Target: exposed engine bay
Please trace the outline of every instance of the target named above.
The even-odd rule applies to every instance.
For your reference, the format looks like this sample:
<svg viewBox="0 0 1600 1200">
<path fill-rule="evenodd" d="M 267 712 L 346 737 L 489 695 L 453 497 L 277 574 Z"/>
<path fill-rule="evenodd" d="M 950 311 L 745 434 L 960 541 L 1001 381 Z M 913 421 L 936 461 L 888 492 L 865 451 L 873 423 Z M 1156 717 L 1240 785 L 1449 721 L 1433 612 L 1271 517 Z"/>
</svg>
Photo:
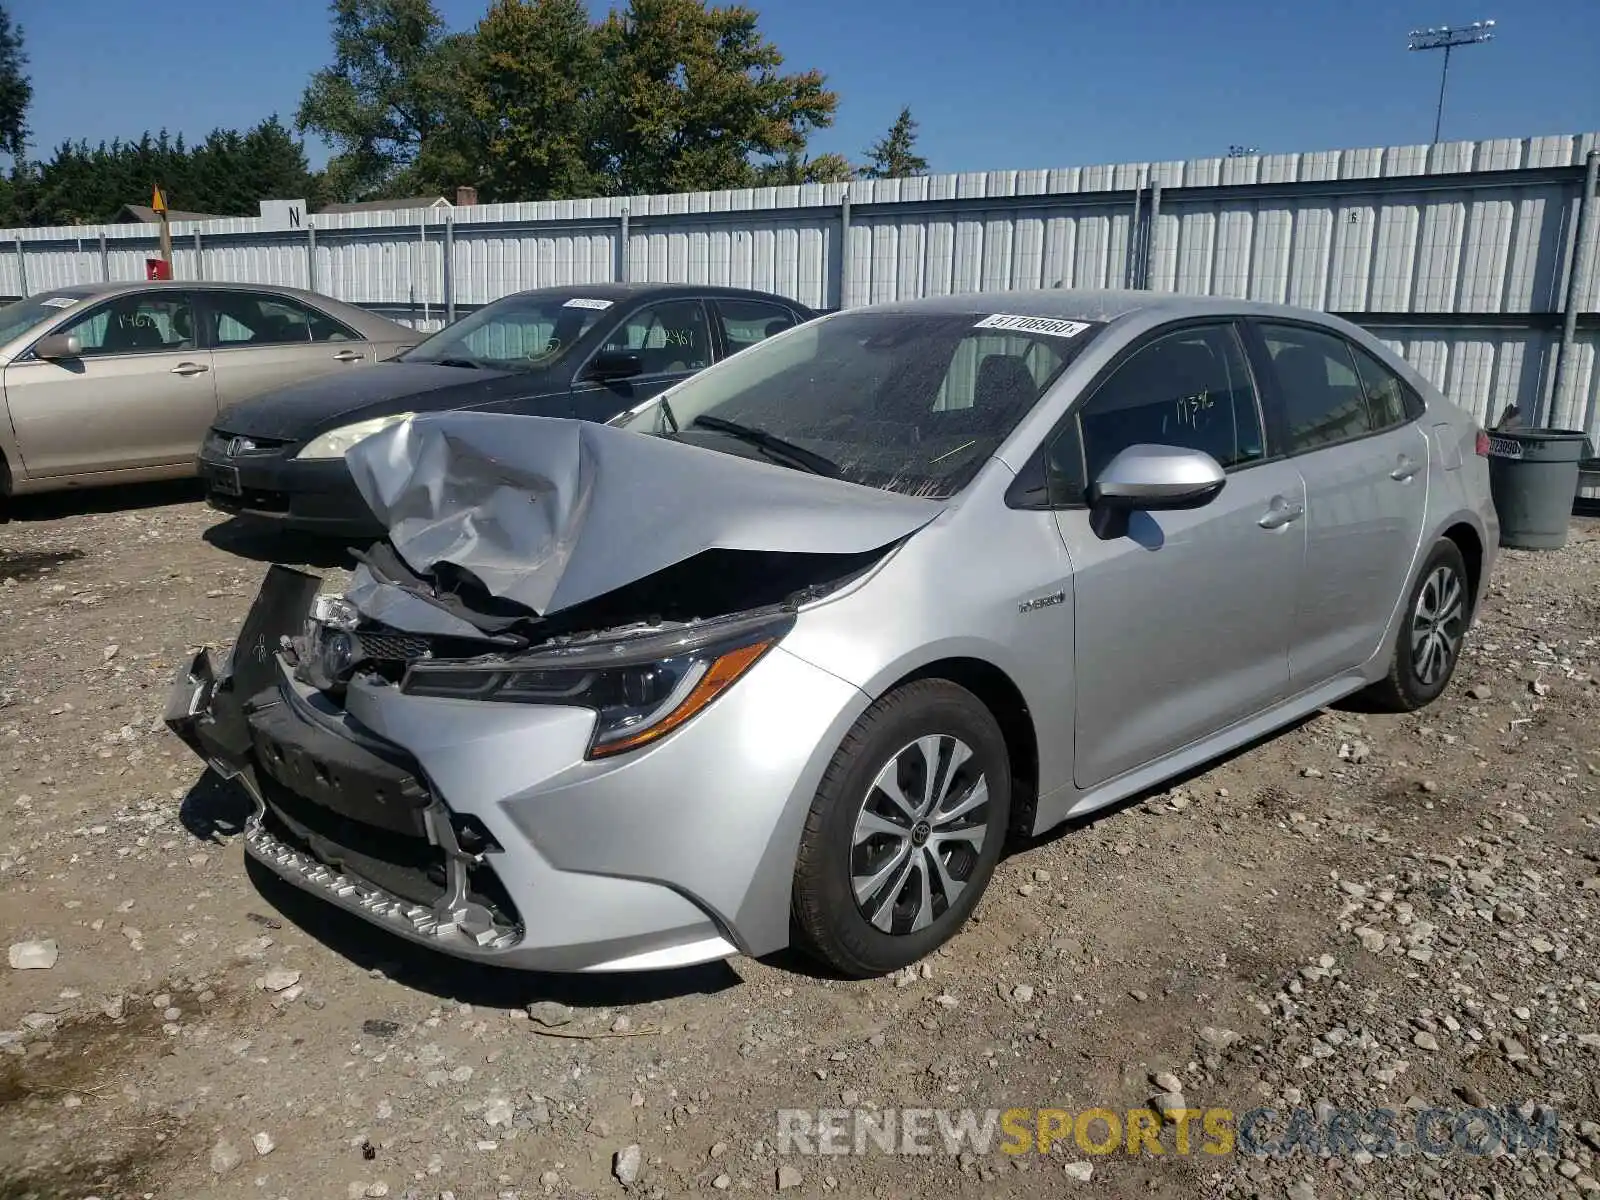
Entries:
<svg viewBox="0 0 1600 1200">
<path fill-rule="evenodd" d="M 513 661 L 519 654 L 541 649 L 570 649 L 602 642 L 615 646 L 645 636 L 677 633 L 688 639 L 708 623 L 733 616 L 789 613 L 864 574 L 893 549 L 893 545 L 853 554 L 799 554 L 712 549 L 561 612 L 541 617 L 490 594 L 467 570 L 445 563 L 427 576 L 412 571 L 386 540 L 359 555 L 367 590 L 392 589 L 450 619 L 448 632 L 415 632 L 367 617 L 358 603 L 325 594 L 315 598 L 304 634 L 285 638 L 281 648 L 302 681 L 335 696 L 356 672 L 370 673 L 398 685 L 413 662 L 481 659 L 490 655 Z"/>
</svg>

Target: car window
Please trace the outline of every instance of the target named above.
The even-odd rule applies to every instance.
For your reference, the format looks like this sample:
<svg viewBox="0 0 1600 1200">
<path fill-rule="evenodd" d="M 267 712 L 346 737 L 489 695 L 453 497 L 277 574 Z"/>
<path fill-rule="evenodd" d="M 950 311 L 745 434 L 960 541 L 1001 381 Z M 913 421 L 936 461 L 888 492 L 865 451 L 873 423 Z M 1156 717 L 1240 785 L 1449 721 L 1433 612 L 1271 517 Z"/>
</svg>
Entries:
<svg viewBox="0 0 1600 1200">
<path fill-rule="evenodd" d="M 631 314 L 610 336 L 604 346 L 604 350 L 636 353 L 641 357 L 644 375 L 696 371 L 710 364 L 709 331 L 703 306 L 696 300 L 662 302 L 647 306 Z"/>
<path fill-rule="evenodd" d="M 1384 424 L 1373 420 L 1349 344 L 1337 336 L 1303 327 L 1262 324 L 1261 329 L 1277 378 L 1291 454 L 1369 434 Z"/>
<path fill-rule="evenodd" d="M 402 356 L 402 361 L 486 365 L 505 370 L 528 372 L 546 370 L 569 354 L 611 308 L 613 303 L 581 292 L 553 294 L 543 292 L 511 294 L 480 309 L 431 336 Z"/>
<path fill-rule="evenodd" d="M 492 319 L 473 329 L 462 338 L 460 343 L 472 358 L 491 361 L 522 360 L 532 363 L 557 356 L 562 348 L 562 340 L 557 336 L 556 321 L 553 314 L 512 311 L 500 319 Z"/>
<path fill-rule="evenodd" d="M 0 344 L 4 344 L 26 333 L 34 327 L 60 316 L 63 309 L 79 302 L 83 297 L 77 294 L 54 294 L 47 292 L 27 299 L 18 300 L 0 307 Z"/>
<path fill-rule="evenodd" d="M 1257 397 L 1238 336 L 1232 325 L 1209 325 L 1173 332 L 1148 343 L 1117 368 L 1082 405 L 1068 434 L 1051 447 L 1052 493 L 1074 502 L 1117 454 L 1134 444 L 1152 444 L 1205 451 L 1227 470 L 1263 459 L 1265 451 Z"/>
<path fill-rule="evenodd" d="M 1001 377 L 1009 376 L 1019 391 L 1038 397 L 1045 383 L 1060 370 L 1065 357 L 1061 347 L 1035 339 L 1005 335 L 966 336 L 958 345 L 931 407 L 936 412 L 971 409 L 983 395 L 1003 386 Z"/>
<path fill-rule="evenodd" d="M 967 485 L 1072 360 L 1104 326 L 1098 323 L 981 313 L 896 313 L 853 310 L 807 322 L 780 338 L 769 339 L 677 385 L 671 393 L 672 421 L 660 405 L 641 409 L 616 423 L 624 427 L 732 453 L 761 453 L 727 432 L 697 424 L 702 417 L 747 426 L 830 461 L 839 477 L 863 485 L 930 498 L 950 497 Z M 1015 332 L 995 332 L 999 321 L 1011 322 Z"/>
<path fill-rule="evenodd" d="M 734 299 L 717 299 L 715 305 L 729 355 L 759 342 L 796 324 L 795 316 L 791 311 L 779 305 L 757 301 Z"/>
<path fill-rule="evenodd" d="M 137 353 L 187 350 L 196 347 L 192 301 L 184 295 L 143 293 L 120 296 L 57 332 L 78 336 L 83 357 Z"/>
<path fill-rule="evenodd" d="M 1385 429 L 1423 416 L 1424 408 L 1421 398 L 1395 374 L 1359 346 L 1352 346 L 1358 374 L 1362 383 L 1372 417 L 1377 427 Z"/>
<path fill-rule="evenodd" d="M 216 322 L 213 332 L 214 344 L 219 348 L 360 340 L 358 335 L 330 317 L 292 299 L 244 293 L 213 293 L 208 297 Z"/>
</svg>

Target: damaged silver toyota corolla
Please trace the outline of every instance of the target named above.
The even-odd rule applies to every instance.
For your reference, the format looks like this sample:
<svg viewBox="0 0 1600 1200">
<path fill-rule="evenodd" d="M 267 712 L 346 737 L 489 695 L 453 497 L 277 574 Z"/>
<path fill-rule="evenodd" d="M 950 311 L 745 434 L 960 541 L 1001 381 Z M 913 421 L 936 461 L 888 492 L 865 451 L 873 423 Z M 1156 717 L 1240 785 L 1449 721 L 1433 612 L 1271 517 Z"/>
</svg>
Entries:
<svg viewBox="0 0 1600 1200">
<path fill-rule="evenodd" d="M 609 424 L 460 412 L 415 418 L 357 444 L 346 457 L 361 494 L 390 534 L 365 553 L 344 595 L 321 594 L 317 577 L 274 566 L 229 655 L 197 654 L 175 681 L 167 722 L 203 759 L 254 797 L 245 849 L 273 872 L 398 934 L 466 958 L 541 970 L 629 970 L 763 954 L 797 941 L 847 975 L 877 974 L 917 960 L 958 931 L 980 899 L 1009 832 L 1037 833 L 1161 781 L 1363 687 L 1401 709 L 1425 705 L 1445 688 L 1492 566 L 1496 536 L 1480 430 L 1374 338 L 1342 321 L 1293 309 L 1137 293 L 1047 293 L 957 297 L 836 313 L 742 351 Z"/>
</svg>

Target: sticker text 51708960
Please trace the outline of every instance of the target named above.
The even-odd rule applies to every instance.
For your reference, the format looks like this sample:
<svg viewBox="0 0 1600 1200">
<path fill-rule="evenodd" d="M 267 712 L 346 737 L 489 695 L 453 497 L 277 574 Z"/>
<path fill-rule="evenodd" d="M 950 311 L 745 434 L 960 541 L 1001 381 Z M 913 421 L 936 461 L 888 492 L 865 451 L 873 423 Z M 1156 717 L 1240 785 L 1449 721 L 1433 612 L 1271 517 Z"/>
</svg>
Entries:
<svg viewBox="0 0 1600 1200">
<path fill-rule="evenodd" d="M 1090 328 L 1089 323 L 1058 318 L 1004 314 L 993 314 L 977 322 L 973 328 L 1005 330 L 1021 333 L 1034 333 L 1071 338 Z"/>
</svg>

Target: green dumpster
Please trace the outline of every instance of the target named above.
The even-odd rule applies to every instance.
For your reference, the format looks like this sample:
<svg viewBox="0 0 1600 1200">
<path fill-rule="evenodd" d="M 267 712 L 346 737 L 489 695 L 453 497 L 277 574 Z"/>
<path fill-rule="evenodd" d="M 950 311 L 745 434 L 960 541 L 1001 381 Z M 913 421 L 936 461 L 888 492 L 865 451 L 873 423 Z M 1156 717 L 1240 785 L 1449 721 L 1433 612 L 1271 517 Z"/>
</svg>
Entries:
<svg viewBox="0 0 1600 1200">
<path fill-rule="evenodd" d="M 1579 466 L 1586 453 L 1586 435 L 1579 431 L 1549 428 L 1496 429 L 1490 433 L 1489 463 L 1491 491 L 1500 527 L 1500 545 L 1520 549 L 1559 549 L 1567 543 L 1570 517 L 1578 488 Z"/>
</svg>

